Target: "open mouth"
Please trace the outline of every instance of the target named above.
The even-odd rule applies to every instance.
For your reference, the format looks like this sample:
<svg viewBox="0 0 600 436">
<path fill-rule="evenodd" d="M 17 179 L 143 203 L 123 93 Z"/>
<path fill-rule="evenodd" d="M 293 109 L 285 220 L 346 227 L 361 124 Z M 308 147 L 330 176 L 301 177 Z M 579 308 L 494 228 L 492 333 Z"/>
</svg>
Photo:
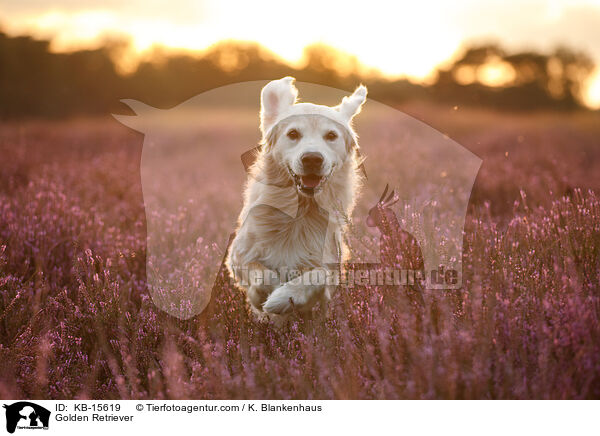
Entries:
<svg viewBox="0 0 600 436">
<path fill-rule="evenodd" d="M 288 170 L 293 179 L 295 184 L 298 191 L 308 196 L 312 196 L 321 190 L 324 184 L 331 174 L 331 172 L 326 176 L 314 174 L 299 175 L 293 172 L 291 168 L 288 165 Z"/>
</svg>

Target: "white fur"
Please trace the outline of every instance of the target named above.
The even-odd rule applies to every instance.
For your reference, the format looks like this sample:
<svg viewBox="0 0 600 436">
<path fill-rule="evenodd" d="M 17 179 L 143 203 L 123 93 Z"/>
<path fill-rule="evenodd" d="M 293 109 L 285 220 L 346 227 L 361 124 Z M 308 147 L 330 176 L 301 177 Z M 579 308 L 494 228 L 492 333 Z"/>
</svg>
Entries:
<svg viewBox="0 0 600 436">
<path fill-rule="evenodd" d="M 356 150 L 356 136 L 350 121 L 360 110 L 366 98 L 366 88 L 362 86 L 334 108 L 307 103 L 296 103 L 297 91 L 293 84 L 293 78 L 288 77 L 268 83 L 261 92 L 261 129 L 263 133 L 263 145 L 256 162 L 251 169 L 244 197 L 244 204 L 239 217 L 236 236 L 232 242 L 226 262 L 232 276 L 246 293 L 254 311 L 270 314 L 286 314 L 294 308 L 302 312 L 309 311 L 315 303 L 328 301 L 335 289 L 327 263 L 341 263 L 346 255 L 343 234 L 347 217 L 351 216 L 360 182 Z M 322 175 L 328 176 L 314 196 L 303 194 L 296 184 L 291 172 L 302 175 L 301 156 L 308 152 L 318 152 L 323 156 Z M 276 274 L 283 268 L 300 271 L 296 278 Z M 301 133 L 301 137 L 295 140 L 286 135 L 293 129 Z M 272 279 L 252 283 L 250 279 L 267 276 Z M 326 135 L 332 131 L 338 136 L 332 139 Z"/>
<path fill-rule="evenodd" d="M 295 78 L 291 77 L 286 77 L 268 83 L 261 92 L 261 130 L 263 134 L 263 140 L 267 137 L 271 129 L 282 120 L 294 115 L 322 115 L 346 127 L 355 140 L 356 136 L 351 124 L 352 120 L 361 110 L 362 106 L 366 100 L 367 88 L 361 84 L 351 96 L 346 96 L 338 106 L 332 107 L 305 102 L 296 103 L 298 92 L 294 85 Z"/>
</svg>

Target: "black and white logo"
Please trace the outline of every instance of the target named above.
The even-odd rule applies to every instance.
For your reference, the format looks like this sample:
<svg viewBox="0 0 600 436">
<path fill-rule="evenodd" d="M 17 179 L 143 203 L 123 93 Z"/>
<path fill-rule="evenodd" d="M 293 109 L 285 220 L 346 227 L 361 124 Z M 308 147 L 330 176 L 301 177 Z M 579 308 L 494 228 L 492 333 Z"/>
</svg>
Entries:
<svg viewBox="0 0 600 436">
<path fill-rule="evenodd" d="M 7 405 L 2 405 L 6 410 L 6 430 L 10 433 L 14 433 L 16 429 L 48 429 L 51 412 L 43 407 L 31 402 L 22 401 Z"/>
</svg>

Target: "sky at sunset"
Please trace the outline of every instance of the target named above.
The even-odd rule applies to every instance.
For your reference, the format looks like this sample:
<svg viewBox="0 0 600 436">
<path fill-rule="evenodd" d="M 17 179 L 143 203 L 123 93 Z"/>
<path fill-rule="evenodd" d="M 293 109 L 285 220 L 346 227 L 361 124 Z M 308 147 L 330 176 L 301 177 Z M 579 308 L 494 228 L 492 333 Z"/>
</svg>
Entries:
<svg viewBox="0 0 600 436">
<path fill-rule="evenodd" d="M 547 52 L 560 45 L 584 51 L 599 65 L 588 84 L 585 99 L 590 106 L 600 106 L 600 0 L 492 1 L 457 0 L 451 1 L 387 2 L 379 0 L 356 2 L 328 2 L 313 0 L 289 3 L 278 1 L 255 0 L 251 2 L 174 0 L 167 1 L 147 0 L 52 0 L 5 0 L 0 10 L 0 28 L 11 35 L 31 34 L 37 37 L 52 38 L 53 50 L 60 51 L 97 45 L 107 35 L 130 37 L 137 52 L 141 53 L 157 44 L 168 47 L 201 50 L 223 39 L 256 41 L 291 63 L 301 62 L 303 47 L 319 41 L 356 56 L 366 67 L 374 67 L 390 77 L 405 76 L 415 80 L 427 80 L 436 67 L 454 57 L 465 44 L 476 42 L 497 42 L 509 50 L 532 49 Z"/>
</svg>

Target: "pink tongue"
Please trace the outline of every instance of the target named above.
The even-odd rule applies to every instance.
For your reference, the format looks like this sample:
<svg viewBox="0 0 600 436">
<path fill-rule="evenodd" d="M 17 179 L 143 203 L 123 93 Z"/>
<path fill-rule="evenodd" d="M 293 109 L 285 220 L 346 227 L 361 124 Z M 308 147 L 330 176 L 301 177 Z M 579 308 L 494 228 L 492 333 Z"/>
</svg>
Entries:
<svg viewBox="0 0 600 436">
<path fill-rule="evenodd" d="M 321 179 L 321 177 L 316 175 L 307 175 L 301 177 L 302 181 L 302 184 L 306 187 L 312 188 L 316 187 L 319 183 Z"/>
</svg>

